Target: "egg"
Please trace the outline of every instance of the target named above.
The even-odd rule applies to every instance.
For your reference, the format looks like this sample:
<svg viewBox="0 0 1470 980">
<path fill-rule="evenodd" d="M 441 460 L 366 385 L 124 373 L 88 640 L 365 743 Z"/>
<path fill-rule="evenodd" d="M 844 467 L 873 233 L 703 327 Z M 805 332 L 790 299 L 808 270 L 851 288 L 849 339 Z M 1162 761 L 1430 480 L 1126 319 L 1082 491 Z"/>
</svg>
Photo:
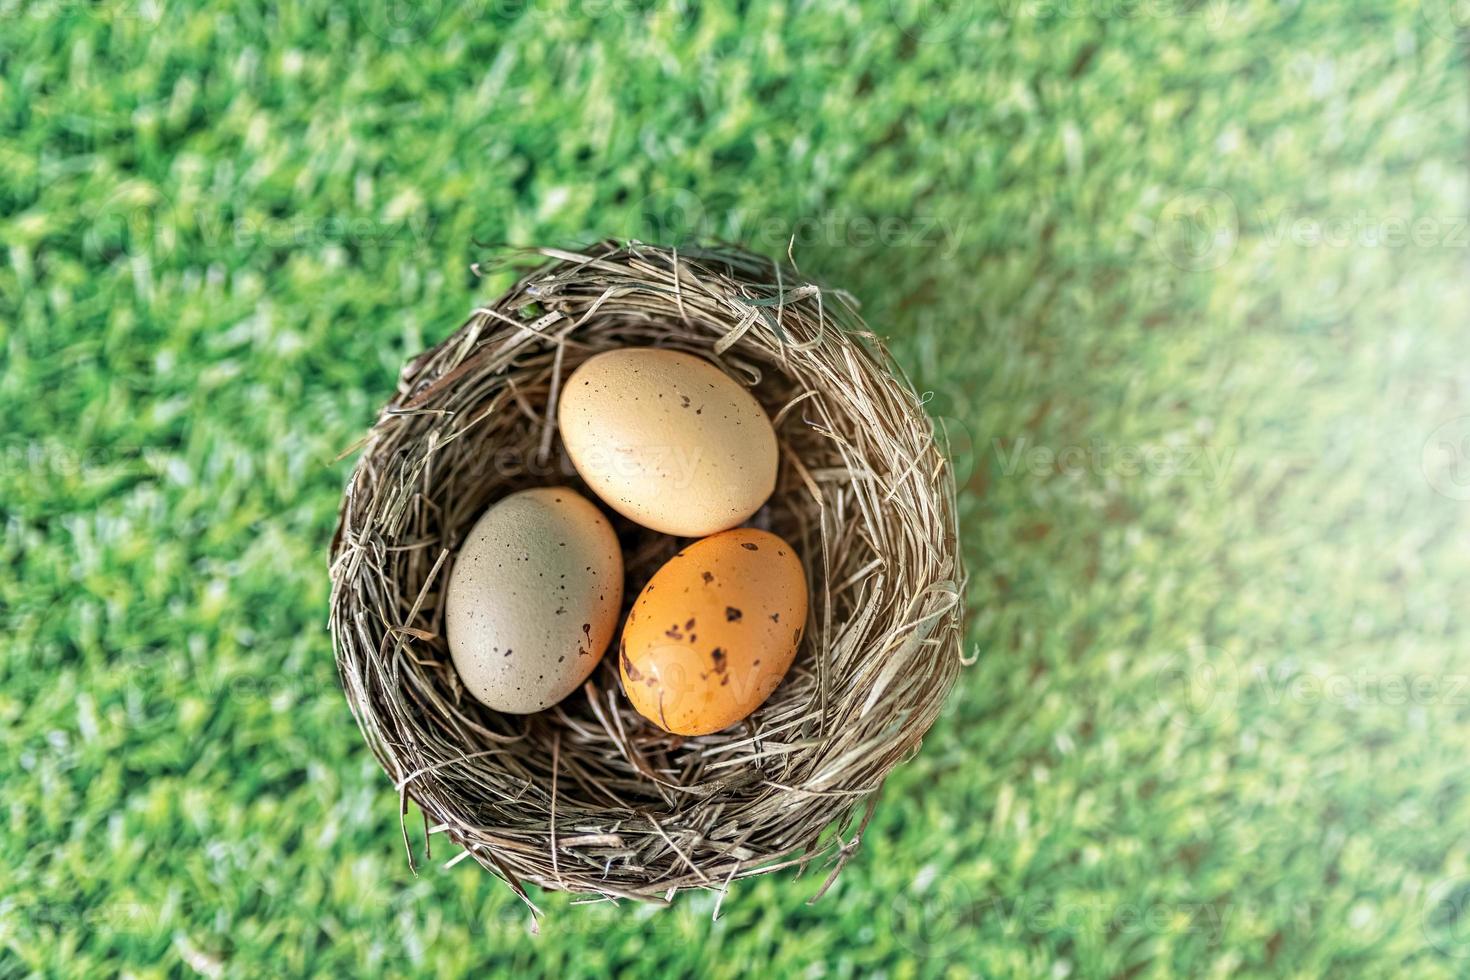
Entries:
<svg viewBox="0 0 1470 980">
<path fill-rule="evenodd" d="M 496 711 L 519 714 L 533 713 L 553 705 L 579 687 L 598 663 L 616 631 L 622 597 L 623 565 L 618 540 L 606 517 L 585 497 L 564 486 L 518 491 L 493 504 L 474 524 L 459 550 L 448 581 L 445 620 L 450 655 L 465 687 L 475 698 Z"/>
<path fill-rule="evenodd" d="M 577 472 L 606 504 L 637 523 L 668 534 L 701 537 L 740 525 L 762 506 L 774 490 L 778 460 L 777 441 L 770 421 L 757 399 L 712 363 L 688 353 L 652 348 L 626 348 L 597 354 L 579 366 L 565 382 L 559 398 L 558 423 L 566 450 Z"/>
<path fill-rule="evenodd" d="M 701 539 L 685 548 L 656 572 L 636 600 L 625 623 L 620 647 L 619 666 L 623 689 L 638 712 L 668 732 L 684 735 L 702 735 L 722 730 L 747 717 L 774 692 L 791 666 L 800 642 L 808 608 L 807 588 L 802 566 L 793 548 L 778 536 L 759 530 L 741 527 Z"/>
</svg>

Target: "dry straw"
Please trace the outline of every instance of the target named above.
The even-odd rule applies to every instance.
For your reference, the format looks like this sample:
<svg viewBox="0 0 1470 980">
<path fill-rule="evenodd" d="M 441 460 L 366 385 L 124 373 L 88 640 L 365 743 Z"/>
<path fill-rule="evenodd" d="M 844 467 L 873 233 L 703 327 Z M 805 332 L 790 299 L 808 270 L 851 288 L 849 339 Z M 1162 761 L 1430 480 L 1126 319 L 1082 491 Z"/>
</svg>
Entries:
<svg viewBox="0 0 1470 980">
<path fill-rule="evenodd" d="M 844 293 L 801 280 L 793 268 L 732 249 L 685 251 L 605 242 L 578 253 L 541 249 L 540 266 L 403 370 L 397 391 L 369 433 L 345 494 L 331 556 L 331 627 L 342 684 L 361 731 L 398 791 L 401 816 L 412 798 L 425 814 L 423 855 L 431 858 L 430 835 L 442 833 L 468 856 L 508 882 L 529 903 L 524 884 L 612 898 L 668 901 L 681 888 L 727 889 L 732 880 L 818 860 L 831 867 L 820 896 L 855 850 L 886 774 L 919 748 L 961 667 L 962 584 L 952 473 L 919 398 Z M 536 716 L 497 715 L 468 696 L 450 662 L 443 635 L 443 596 L 456 547 L 485 506 L 517 488 L 577 481 L 554 433 L 558 387 L 583 359 L 610 348 L 651 345 L 685 350 L 710 359 L 749 388 L 770 412 L 783 451 L 776 493 L 751 522 L 785 536 L 803 555 L 812 595 L 810 618 L 795 665 L 779 689 L 748 722 L 720 734 L 691 738 L 667 735 L 637 715 L 623 696 L 612 656 L 565 702 Z M 627 602 L 680 543 L 618 520 L 628 571 Z M 403 830 L 411 865 L 417 849 Z"/>
</svg>

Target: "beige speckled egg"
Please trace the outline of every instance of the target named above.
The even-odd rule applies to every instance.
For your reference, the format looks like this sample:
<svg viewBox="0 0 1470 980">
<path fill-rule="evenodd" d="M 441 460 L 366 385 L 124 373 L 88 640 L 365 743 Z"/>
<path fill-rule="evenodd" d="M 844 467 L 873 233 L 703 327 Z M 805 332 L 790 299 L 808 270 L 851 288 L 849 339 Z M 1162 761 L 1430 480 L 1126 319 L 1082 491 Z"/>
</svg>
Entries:
<svg viewBox="0 0 1470 980">
<path fill-rule="evenodd" d="M 633 521 L 671 535 L 700 537 L 740 525 L 765 503 L 775 487 L 778 458 L 776 435 L 762 407 L 747 390 L 705 359 L 681 352 L 649 348 L 628 348 L 601 353 L 586 361 L 568 378 L 561 392 L 558 416 L 563 441 L 578 473 L 604 502 Z"/>
<path fill-rule="evenodd" d="M 536 488 L 512 494 L 492 505 L 470 530 L 456 557 L 448 584 L 445 614 L 448 647 L 466 689 L 489 708 L 523 715 L 550 707 L 575 690 L 596 667 L 615 632 L 622 597 L 623 565 L 618 539 L 608 521 L 593 503 L 567 487 Z"/>
<path fill-rule="evenodd" d="M 808 596 L 803 568 L 793 549 L 777 535 L 742 527 L 695 541 L 658 570 L 640 594 L 625 622 L 618 663 L 624 690 L 638 712 L 668 732 L 698 736 L 721 730 L 747 717 L 775 691 L 794 660 L 807 616 Z"/>
</svg>

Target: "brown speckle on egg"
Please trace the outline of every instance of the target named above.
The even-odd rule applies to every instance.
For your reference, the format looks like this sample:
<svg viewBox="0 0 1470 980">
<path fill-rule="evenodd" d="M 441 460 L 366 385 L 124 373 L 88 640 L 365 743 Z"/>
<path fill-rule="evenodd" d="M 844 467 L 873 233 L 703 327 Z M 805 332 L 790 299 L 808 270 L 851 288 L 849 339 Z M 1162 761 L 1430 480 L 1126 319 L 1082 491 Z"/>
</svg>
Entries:
<svg viewBox="0 0 1470 980">
<path fill-rule="evenodd" d="M 769 617 L 772 623 L 804 620 L 807 614 L 806 579 L 800 563 L 780 539 L 764 531 L 742 528 L 702 538 L 683 551 L 693 562 L 670 561 L 657 571 L 634 605 L 640 612 L 624 625 L 622 665 L 624 688 L 637 711 L 667 731 L 683 735 L 705 734 L 724 729 L 749 716 L 776 688 L 795 656 L 797 645 L 786 631 L 751 627 L 750 622 Z M 636 670 L 643 682 L 630 684 L 629 666 Z M 752 609 L 752 619 L 746 619 L 744 609 Z"/>
<path fill-rule="evenodd" d="M 780 450 L 767 414 L 751 393 L 707 359 L 682 352 L 649 348 L 623 348 L 597 354 L 579 365 L 559 398 L 557 424 L 568 454 L 579 475 L 597 495 L 627 517 L 659 532 L 701 538 L 739 524 L 762 506 L 774 490 Z M 701 386 L 708 390 L 697 403 L 688 392 Z"/>
<path fill-rule="evenodd" d="M 445 633 L 451 659 L 467 692 L 495 711 L 522 715 L 546 709 L 580 687 L 617 631 L 623 572 L 616 534 L 594 504 L 566 487 L 534 489 L 511 494 L 492 504 L 465 536 L 451 572 L 445 599 Z M 583 656 L 571 659 L 569 651 L 575 646 Z M 558 581 L 556 590 L 544 587 L 548 581 Z M 604 580 L 616 587 L 597 589 Z"/>
<path fill-rule="evenodd" d="M 620 652 L 620 660 L 622 671 L 627 681 L 636 683 L 642 680 L 643 676 L 634 664 L 629 660 L 625 643 Z"/>
</svg>

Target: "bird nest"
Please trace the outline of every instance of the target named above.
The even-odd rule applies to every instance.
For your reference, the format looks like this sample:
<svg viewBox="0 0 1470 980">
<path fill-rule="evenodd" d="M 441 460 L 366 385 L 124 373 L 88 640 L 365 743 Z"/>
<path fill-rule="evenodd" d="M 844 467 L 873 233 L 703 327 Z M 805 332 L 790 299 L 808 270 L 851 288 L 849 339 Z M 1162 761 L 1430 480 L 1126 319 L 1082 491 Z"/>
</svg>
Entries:
<svg viewBox="0 0 1470 980">
<path fill-rule="evenodd" d="M 668 901 L 681 888 L 724 890 L 736 879 L 818 861 L 830 866 L 823 892 L 855 850 L 886 774 L 917 750 L 956 679 L 961 662 L 963 576 L 951 469 L 922 403 L 846 293 L 805 281 L 792 268 L 732 248 L 686 251 L 606 242 L 577 253 L 542 249 L 536 267 L 439 344 L 406 364 L 394 395 L 368 434 L 347 486 L 331 551 L 330 625 L 341 683 L 364 737 L 399 792 L 400 824 L 411 798 L 424 813 L 423 856 L 439 833 L 529 901 L 524 884 L 613 898 Z M 770 414 L 782 452 L 776 491 L 751 521 L 794 544 L 805 564 L 811 599 L 808 623 L 793 667 L 775 693 L 746 722 L 716 734 L 690 738 L 668 734 L 638 715 L 621 690 L 614 656 L 607 656 L 580 690 L 549 710 L 526 716 L 495 713 L 468 695 L 453 666 L 444 638 L 444 598 L 456 550 L 479 515 L 503 495 L 532 486 L 580 484 L 556 436 L 558 388 L 578 365 L 598 352 L 629 346 L 671 347 L 707 358 L 749 389 Z M 684 543 L 609 514 L 624 547 L 628 606 L 654 571 Z M 405 824 L 403 838 L 413 865 L 416 851 Z"/>
</svg>

